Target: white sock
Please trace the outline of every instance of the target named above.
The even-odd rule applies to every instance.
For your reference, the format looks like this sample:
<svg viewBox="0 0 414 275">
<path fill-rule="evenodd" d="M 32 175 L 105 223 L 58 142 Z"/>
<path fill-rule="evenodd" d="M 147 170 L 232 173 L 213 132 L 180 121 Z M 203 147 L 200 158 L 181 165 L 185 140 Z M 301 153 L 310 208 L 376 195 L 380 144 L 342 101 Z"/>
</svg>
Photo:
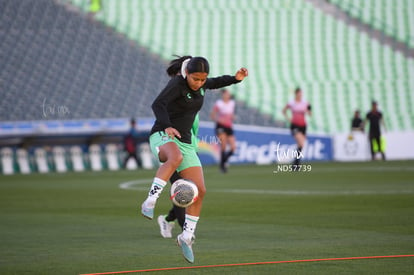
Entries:
<svg viewBox="0 0 414 275">
<path fill-rule="evenodd" d="M 151 206 L 155 205 L 156 201 L 159 197 L 162 191 L 166 184 L 166 181 L 163 180 L 159 178 L 155 177 L 152 184 L 146 201 L 147 205 Z"/>
<path fill-rule="evenodd" d="M 194 235 L 197 223 L 199 219 L 199 217 L 198 216 L 194 216 L 187 214 L 185 216 L 185 220 L 183 228 L 183 238 L 186 240 L 191 240 L 191 239 Z"/>
</svg>

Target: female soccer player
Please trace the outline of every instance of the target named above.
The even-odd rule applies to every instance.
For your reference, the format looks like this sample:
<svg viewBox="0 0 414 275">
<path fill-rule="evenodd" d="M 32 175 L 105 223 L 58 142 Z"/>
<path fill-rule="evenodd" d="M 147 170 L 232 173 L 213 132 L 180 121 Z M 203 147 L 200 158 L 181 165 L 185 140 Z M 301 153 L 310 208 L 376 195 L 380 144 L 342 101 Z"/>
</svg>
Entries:
<svg viewBox="0 0 414 275">
<path fill-rule="evenodd" d="M 181 228 L 184 229 L 185 215 L 185 208 L 179 207 L 174 204 L 167 215 L 160 215 L 157 220 L 160 227 L 160 232 L 163 238 L 172 238 L 172 231 L 175 225 L 174 221 L 177 220 Z M 193 123 L 191 131 L 192 135 L 192 144 L 197 151 L 198 149 L 198 138 L 197 138 L 199 127 L 199 115 L 197 114 Z M 177 180 L 181 178 L 177 172 L 175 171 L 170 179 L 171 184 Z"/>
<path fill-rule="evenodd" d="M 177 242 L 181 249 L 186 260 L 191 263 L 195 262 L 192 247 L 194 233 L 201 211 L 203 199 L 206 191 L 201 163 L 191 142 L 191 128 L 195 117 L 202 106 L 206 89 L 218 89 L 241 81 L 249 74 L 246 68 L 239 69 L 234 76 L 226 75 L 214 78 L 208 78 L 209 70 L 209 63 L 205 58 L 185 56 L 172 61 L 167 71 L 168 75 L 178 74 L 177 64 L 181 65 L 181 74 L 173 77 L 151 105 L 156 118 L 150 137 L 150 144 L 153 153 L 163 164 L 158 168 L 146 200 L 141 205 L 141 214 L 149 219 L 153 219 L 155 204 L 167 181 L 176 170 L 182 178 L 189 179 L 197 185 L 199 192 L 199 199 L 186 209 L 186 214 L 183 232 L 177 236 Z"/>
<path fill-rule="evenodd" d="M 289 118 L 287 114 L 287 110 L 290 109 L 292 113 L 292 116 L 290 120 L 291 124 L 290 128 L 293 136 L 297 144 L 297 156 L 294 161 L 292 165 L 299 165 L 302 154 L 302 150 L 304 145 L 306 141 L 306 130 L 307 126 L 306 121 L 306 114 L 311 115 L 311 105 L 306 101 L 302 99 L 302 90 L 298 87 L 295 91 L 295 99 L 287 104 L 283 109 L 283 114 L 289 122 Z"/>
<path fill-rule="evenodd" d="M 234 135 L 233 126 L 233 122 L 235 115 L 235 102 L 232 98 L 232 96 L 227 89 L 222 89 L 222 98 L 216 101 L 216 102 L 211 113 L 211 119 L 216 122 L 216 134 L 219 139 L 221 148 L 221 155 L 220 168 L 223 173 L 227 173 L 227 169 L 226 165 L 229 158 L 233 155 L 236 148 L 236 140 Z M 230 145 L 230 149 L 227 153 L 227 145 Z"/>
</svg>

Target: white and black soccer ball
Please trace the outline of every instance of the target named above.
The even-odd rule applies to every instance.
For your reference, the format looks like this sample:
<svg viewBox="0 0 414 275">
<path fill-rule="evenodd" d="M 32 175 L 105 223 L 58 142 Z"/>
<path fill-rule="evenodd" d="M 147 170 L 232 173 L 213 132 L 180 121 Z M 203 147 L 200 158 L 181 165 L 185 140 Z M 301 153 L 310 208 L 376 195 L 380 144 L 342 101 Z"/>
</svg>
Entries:
<svg viewBox="0 0 414 275">
<path fill-rule="evenodd" d="M 198 198 L 198 189 L 196 185 L 196 184 L 189 180 L 185 179 L 179 179 L 173 183 L 170 191 L 171 197 L 170 197 L 172 201 L 176 206 L 180 207 L 185 208 L 189 206 L 195 202 Z"/>
</svg>

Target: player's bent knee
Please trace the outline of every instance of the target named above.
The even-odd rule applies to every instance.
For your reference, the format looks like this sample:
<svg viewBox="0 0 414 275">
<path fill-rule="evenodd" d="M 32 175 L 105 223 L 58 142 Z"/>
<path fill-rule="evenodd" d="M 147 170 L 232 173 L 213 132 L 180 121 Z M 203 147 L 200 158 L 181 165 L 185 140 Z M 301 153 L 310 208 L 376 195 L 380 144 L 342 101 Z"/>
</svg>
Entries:
<svg viewBox="0 0 414 275">
<path fill-rule="evenodd" d="M 167 162 L 165 162 L 176 168 L 180 165 L 183 160 L 183 157 L 181 153 L 176 153 L 178 154 L 173 154 L 169 156 Z"/>
<path fill-rule="evenodd" d="M 203 186 L 198 186 L 198 197 L 202 199 L 206 193 L 206 188 L 203 184 Z"/>
</svg>

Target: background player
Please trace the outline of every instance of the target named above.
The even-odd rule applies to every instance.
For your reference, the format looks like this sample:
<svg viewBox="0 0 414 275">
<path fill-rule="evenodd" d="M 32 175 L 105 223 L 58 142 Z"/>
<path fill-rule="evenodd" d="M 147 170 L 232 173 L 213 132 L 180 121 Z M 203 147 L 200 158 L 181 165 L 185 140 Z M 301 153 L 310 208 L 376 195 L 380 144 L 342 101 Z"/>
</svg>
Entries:
<svg viewBox="0 0 414 275">
<path fill-rule="evenodd" d="M 385 152 L 384 154 L 385 149 L 381 143 L 381 125 L 385 128 L 385 124 L 383 120 L 383 116 L 382 114 L 378 109 L 378 105 L 376 101 L 372 101 L 371 110 L 367 113 L 365 121 L 369 121 L 369 135 L 368 133 L 370 143 L 371 153 L 372 160 L 375 160 L 375 157 L 376 151 L 380 152 L 382 157 L 382 160 L 385 160 Z M 376 143 L 377 147 L 378 148 L 374 148 L 374 143 Z"/>
<path fill-rule="evenodd" d="M 233 155 L 236 148 L 236 140 L 234 135 L 233 126 L 233 122 L 235 118 L 235 102 L 232 98 L 232 96 L 226 88 L 221 91 L 222 96 L 214 105 L 210 115 L 212 120 L 216 122 L 216 126 L 215 131 L 218 138 L 219 138 L 221 151 L 220 168 L 223 173 L 227 172 L 227 162 L 229 158 Z M 230 150 L 226 152 L 228 144 L 230 146 Z"/>
<path fill-rule="evenodd" d="M 124 150 L 126 151 L 126 155 L 123 164 L 122 168 L 126 168 L 128 160 L 131 158 L 135 159 L 136 162 L 139 168 L 142 168 L 142 161 L 140 156 L 137 151 L 138 139 L 139 134 L 138 133 L 136 127 L 136 122 L 134 118 L 131 118 L 130 123 L 130 129 L 128 133 L 124 138 Z"/>
<path fill-rule="evenodd" d="M 364 122 L 361 118 L 360 116 L 360 112 L 359 110 L 355 110 L 354 115 L 351 122 L 351 131 L 359 131 L 363 132 L 364 130 Z"/>
<path fill-rule="evenodd" d="M 300 165 L 301 153 L 306 141 L 306 130 L 307 126 L 306 119 L 306 115 L 311 115 L 311 105 L 307 101 L 303 100 L 303 96 L 302 91 L 299 86 L 295 91 L 295 96 L 294 100 L 286 104 L 286 105 L 283 109 L 283 114 L 288 121 L 290 120 L 291 125 L 290 126 L 291 132 L 297 144 L 297 150 L 298 156 L 294 160 L 293 165 Z M 287 109 L 291 110 L 292 116 L 289 120 L 287 113 Z"/>
</svg>

